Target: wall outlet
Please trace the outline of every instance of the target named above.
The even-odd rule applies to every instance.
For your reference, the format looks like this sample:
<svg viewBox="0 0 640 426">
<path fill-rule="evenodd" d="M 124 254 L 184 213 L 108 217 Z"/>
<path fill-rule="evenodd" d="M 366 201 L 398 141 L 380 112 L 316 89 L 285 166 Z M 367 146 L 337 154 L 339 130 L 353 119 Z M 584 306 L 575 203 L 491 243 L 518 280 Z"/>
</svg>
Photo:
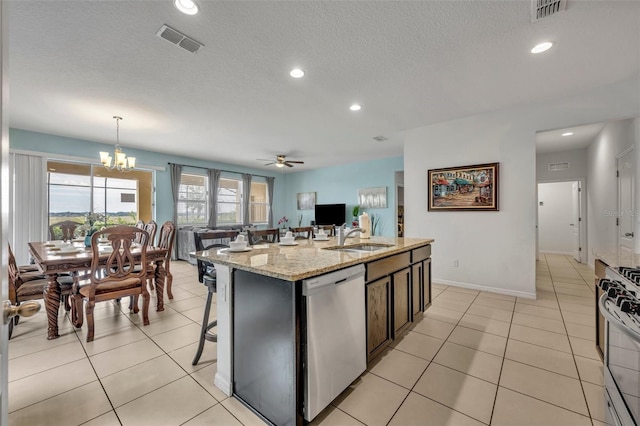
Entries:
<svg viewBox="0 0 640 426">
<path fill-rule="evenodd" d="M 459 266 L 459 262 L 458 259 L 454 259 L 453 261 L 452 259 L 452 263 L 451 266 L 453 267 L 457 267 Z"/>
</svg>

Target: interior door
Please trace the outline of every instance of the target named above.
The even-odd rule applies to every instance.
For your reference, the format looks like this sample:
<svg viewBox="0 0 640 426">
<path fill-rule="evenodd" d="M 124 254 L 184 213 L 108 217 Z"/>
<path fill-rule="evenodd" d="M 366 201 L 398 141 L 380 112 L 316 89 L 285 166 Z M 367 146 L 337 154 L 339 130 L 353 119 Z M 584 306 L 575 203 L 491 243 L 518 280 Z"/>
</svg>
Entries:
<svg viewBox="0 0 640 426">
<path fill-rule="evenodd" d="M 581 236 L 581 188 L 580 181 L 572 182 L 572 220 L 571 227 L 573 256 L 576 261 L 582 263 Z"/>
<path fill-rule="evenodd" d="M 618 256 L 620 264 L 633 264 L 634 236 L 634 226 L 633 215 L 635 202 L 634 197 L 634 184 L 635 166 L 634 153 L 632 149 L 618 158 L 617 166 L 618 176 L 618 213 L 617 217 L 618 245 Z"/>
</svg>

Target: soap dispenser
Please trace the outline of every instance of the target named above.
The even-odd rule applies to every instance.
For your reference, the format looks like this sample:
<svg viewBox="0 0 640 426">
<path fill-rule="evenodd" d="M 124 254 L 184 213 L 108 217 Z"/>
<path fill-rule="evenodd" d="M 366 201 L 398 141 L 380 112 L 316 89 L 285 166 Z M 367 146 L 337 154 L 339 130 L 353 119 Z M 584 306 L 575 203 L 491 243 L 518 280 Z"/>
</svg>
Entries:
<svg viewBox="0 0 640 426">
<path fill-rule="evenodd" d="M 371 225 L 370 216 L 365 212 L 363 212 L 359 217 L 359 226 L 363 231 L 360 232 L 360 239 L 369 239 L 371 236 Z"/>
</svg>

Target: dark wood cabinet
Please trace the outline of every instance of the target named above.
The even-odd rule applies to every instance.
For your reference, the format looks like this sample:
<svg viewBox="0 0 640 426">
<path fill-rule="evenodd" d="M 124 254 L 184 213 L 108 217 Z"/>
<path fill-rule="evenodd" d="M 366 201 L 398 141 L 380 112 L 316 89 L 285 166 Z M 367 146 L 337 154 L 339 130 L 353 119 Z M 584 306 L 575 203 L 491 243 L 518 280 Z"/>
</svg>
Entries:
<svg viewBox="0 0 640 426">
<path fill-rule="evenodd" d="M 413 319 L 411 302 L 412 296 L 411 268 L 406 268 L 397 272 L 392 275 L 393 296 L 394 328 L 394 338 L 399 335 L 409 326 Z"/>
<path fill-rule="evenodd" d="M 431 259 L 427 259 L 423 262 L 422 275 L 422 286 L 423 296 L 422 301 L 423 307 L 422 311 L 425 311 L 431 304 Z"/>
<path fill-rule="evenodd" d="M 381 353 L 392 341 L 406 330 L 422 313 L 431 303 L 431 245 L 421 247 L 373 261 L 366 264 L 367 340 L 367 360 L 370 361 Z"/>
<path fill-rule="evenodd" d="M 366 285 L 367 332 L 367 361 L 371 360 L 384 350 L 388 344 L 392 341 L 391 324 L 391 277 L 387 276 Z"/>
</svg>

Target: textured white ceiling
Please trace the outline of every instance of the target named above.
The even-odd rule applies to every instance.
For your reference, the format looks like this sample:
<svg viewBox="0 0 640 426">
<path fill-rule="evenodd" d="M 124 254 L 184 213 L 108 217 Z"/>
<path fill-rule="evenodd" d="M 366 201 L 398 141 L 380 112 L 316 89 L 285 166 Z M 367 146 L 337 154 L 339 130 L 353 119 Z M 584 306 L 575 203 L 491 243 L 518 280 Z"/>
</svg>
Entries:
<svg viewBox="0 0 640 426">
<path fill-rule="evenodd" d="M 256 167 L 263 164 L 255 159 L 281 154 L 307 162 L 296 170 L 402 154 L 403 130 L 520 104 L 562 98 L 640 74 L 640 1 L 568 1 L 567 10 L 537 23 L 530 23 L 530 1 L 199 1 L 201 12 L 195 16 L 181 15 L 169 1 L 47 1 L 9 1 L 10 33 L 10 127 L 110 143 L 115 139 L 114 115 L 122 115 L 121 142 L 125 146 Z M 206 45 L 196 54 L 190 54 L 154 35 L 164 23 Z M 554 40 L 556 47 L 542 55 L 533 56 L 528 49 L 542 40 Z M 306 77 L 297 81 L 287 74 L 296 65 L 306 70 Z M 362 103 L 363 109 L 355 114 L 347 109 L 352 102 Z M 382 143 L 371 139 L 379 134 L 389 138 Z"/>
</svg>

